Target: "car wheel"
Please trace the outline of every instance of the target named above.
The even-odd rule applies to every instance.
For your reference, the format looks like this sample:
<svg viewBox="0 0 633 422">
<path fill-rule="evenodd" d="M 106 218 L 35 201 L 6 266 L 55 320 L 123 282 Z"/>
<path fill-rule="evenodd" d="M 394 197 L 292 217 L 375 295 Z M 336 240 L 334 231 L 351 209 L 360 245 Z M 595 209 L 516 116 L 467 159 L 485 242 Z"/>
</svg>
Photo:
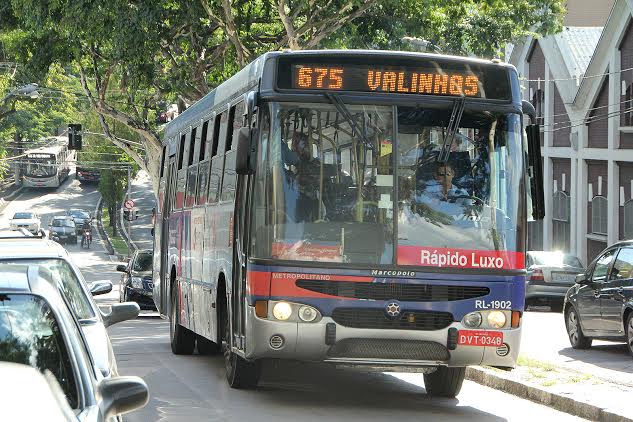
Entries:
<svg viewBox="0 0 633 422">
<path fill-rule="evenodd" d="M 179 355 L 189 355 L 193 353 L 195 346 L 196 337 L 194 333 L 182 326 L 178 323 L 177 301 L 178 289 L 173 289 L 171 297 L 170 324 L 170 332 L 171 348 L 173 353 Z"/>
<path fill-rule="evenodd" d="M 571 305 L 567 310 L 565 318 L 566 327 L 571 346 L 575 349 L 586 349 L 590 347 L 592 343 L 592 339 L 587 337 L 583 334 L 578 315 L 577 311 Z"/>
<path fill-rule="evenodd" d="M 426 392 L 429 396 L 433 396 L 453 398 L 459 394 L 465 377 L 465 367 L 446 367 L 440 366 L 436 371 L 429 374 L 423 374 Z"/>
<path fill-rule="evenodd" d="M 230 326 L 227 311 L 228 307 L 226 302 L 221 310 L 221 316 L 222 336 L 221 345 L 224 356 L 227 381 L 231 388 L 241 389 L 246 388 L 251 388 L 257 386 L 261 373 L 261 363 L 257 361 L 252 362 L 246 360 L 232 352 L 229 341 L 226 340 L 231 338 Z"/>
<path fill-rule="evenodd" d="M 627 340 L 627 348 L 629 352 L 630 355 L 633 356 L 633 312 L 629 312 L 629 314 L 627 315 L 625 328 Z"/>
</svg>

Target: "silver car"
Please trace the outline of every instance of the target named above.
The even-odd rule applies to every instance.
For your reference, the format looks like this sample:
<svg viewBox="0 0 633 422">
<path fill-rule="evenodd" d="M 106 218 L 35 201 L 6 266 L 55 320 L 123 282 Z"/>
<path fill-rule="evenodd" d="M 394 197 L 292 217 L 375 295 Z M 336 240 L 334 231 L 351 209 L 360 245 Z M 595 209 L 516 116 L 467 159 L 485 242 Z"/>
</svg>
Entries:
<svg viewBox="0 0 633 422">
<path fill-rule="evenodd" d="M 11 417 L 14 402 L 6 403 L 11 397 L 7 394 L 3 395 L 3 420 L 68 420 L 82 422 L 112 422 L 119 419 L 118 415 L 140 408 L 147 403 L 149 394 L 147 386 L 143 380 L 137 377 L 105 377 L 95 368 L 86 339 L 78 322 L 70 310 L 70 306 L 56 287 L 51 273 L 37 264 L 29 264 L 23 273 L 23 265 L 5 266 L 0 285 L 0 360 L 19 364 L 30 365 L 45 374 L 52 374 L 72 413 L 63 410 L 64 416 L 54 419 L 55 413 L 49 413 L 43 417 L 21 419 L 27 412 Z M 40 407 L 39 400 L 46 400 L 45 396 L 34 396 L 38 390 L 33 385 L 27 406 Z M 11 373 L 0 374 L 4 384 L 18 388 L 19 383 L 11 383 Z"/>
<path fill-rule="evenodd" d="M 560 252 L 540 251 L 528 251 L 526 255 L 527 278 L 526 291 L 526 305 L 533 305 L 541 302 L 549 304 L 555 310 L 562 310 L 563 303 L 567 290 L 575 284 L 576 275 L 584 272 L 584 267 L 580 261 L 576 256 L 569 254 Z"/>
<path fill-rule="evenodd" d="M 108 281 L 102 281 L 88 284 L 66 250 L 59 244 L 51 240 L 35 237 L 25 238 L 0 239 L 0 280 L 10 276 L 14 278 L 18 272 L 24 276 L 29 268 L 35 265 L 43 274 L 47 274 L 46 280 L 51 280 L 67 301 L 74 315 L 79 321 L 95 364 L 105 377 L 118 375 L 118 371 L 115 357 L 106 328 L 111 325 L 124 320 L 136 318 L 140 310 L 139 306 L 132 302 L 113 304 L 110 313 L 104 314 L 97 305 L 92 296 L 107 293 L 112 290 L 112 283 Z"/>
</svg>

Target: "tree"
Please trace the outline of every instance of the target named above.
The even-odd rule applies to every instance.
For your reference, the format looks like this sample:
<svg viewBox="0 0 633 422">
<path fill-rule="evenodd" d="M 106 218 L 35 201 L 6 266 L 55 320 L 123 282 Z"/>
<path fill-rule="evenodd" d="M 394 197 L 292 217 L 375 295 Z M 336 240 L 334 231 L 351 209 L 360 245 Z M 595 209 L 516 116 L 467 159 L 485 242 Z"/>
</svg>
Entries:
<svg viewBox="0 0 633 422">
<path fill-rule="evenodd" d="M 113 236 L 117 235 L 117 227 L 116 225 L 118 204 L 124 199 L 126 187 L 124 172 L 126 170 L 112 169 L 106 169 L 101 171 L 101 175 L 98 187 L 98 189 L 108 210 L 110 218 L 110 224 L 113 228 Z"/>
<path fill-rule="evenodd" d="M 392 48 L 412 48 L 402 41 L 404 35 L 423 38 L 438 51 L 490 56 L 500 54 L 506 42 L 529 33 L 549 34 L 561 28 L 564 0 L 329 0 L 325 1 L 283 0 L 142 0 L 131 2 L 124 0 L 60 0 L 53 2 L 39 2 L 31 0 L 11 0 L 0 7 L 0 33 L 11 34 L 15 42 L 16 58 L 35 74 L 45 74 L 52 63 L 63 64 L 68 72 L 79 76 L 82 89 L 92 109 L 99 114 L 102 131 L 150 174 L 157 191 L 161 148 L 155 118 L 160 101 L 178 102 L 186 106 L 197 100 L 262 52 L 288 47 L 293 49 L 335 47 Z M 112 120 L 122 123 L 135 133 L 144 150 L 143 155 L 113 135 L 110 126 Z"/>
</svg>

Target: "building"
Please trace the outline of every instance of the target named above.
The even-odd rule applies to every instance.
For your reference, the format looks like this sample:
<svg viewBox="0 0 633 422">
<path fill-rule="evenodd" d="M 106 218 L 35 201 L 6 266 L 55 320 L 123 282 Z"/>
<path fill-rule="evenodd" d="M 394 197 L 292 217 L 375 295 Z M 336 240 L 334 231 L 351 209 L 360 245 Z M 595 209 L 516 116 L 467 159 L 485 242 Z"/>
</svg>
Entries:
<svg viewBox="0 0 633 422">
<path fill-rule="evenodd" d="M 546 217 L 542 222 L 531 223 L 529 238 L 529 249 L 566 250 L 576 254 L 583 262 L 588 263 L 607 245 L 621 239 L 633 238 L 633 3 L 626 0 L 604 2 L 569 0 L 568 26 L 559 34 L 538 39 L 529 38 L 515 45 L 509 58 L 524 79 L 523 97 L 534 104 L 542 124 L 542 148 L 545 185 Z M 603 25 L 595 27 L 597 16 L 607 16 L 604 7 L 611 11 Z"/>
</svg>

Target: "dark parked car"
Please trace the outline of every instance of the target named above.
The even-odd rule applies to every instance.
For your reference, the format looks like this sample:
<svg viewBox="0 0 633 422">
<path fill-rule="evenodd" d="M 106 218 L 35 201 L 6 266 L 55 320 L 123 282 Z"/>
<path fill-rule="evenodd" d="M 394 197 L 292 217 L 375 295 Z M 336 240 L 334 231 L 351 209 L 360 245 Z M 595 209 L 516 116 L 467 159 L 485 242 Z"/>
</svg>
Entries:
<svg viewBox="0 0 633 422">
<path fill-rule="evenodd" d="M 564 309 L 565 321 L 568 334 L 572 347 L 578 349 L 590 348 L 593 339 L 601 339 L 626 342 L 629 353 L 633 354 L 633 241 L 623 241 L 616 244 L 606 249 L 590 264 L 585 272 L 577 276 L 575 285 L 569 289 L 566 295 Z"/>
<path fill-rule="evenodd" d="M 526 305 L 535 304 L 539 302 L 547 302 L 553 309 L 561 311 L 566 292 L 575 283 L 576 275 L 584 271 L 584 267 L 580 261 L 576 256 L 569 254 L 560 252 L 540 251 L 528 251 L 526 255 L 526 265 L 528 273 L 528 280 L 526 286 Z"/>
<path fill-rule="evenodd" d="M 152 270 L 153 254 L 152 250 L 137 250 L 133 255 L 127 265 L 117 265 L 117 271 L 123 272 L 120 283 L 120 302 L 126 302 L 128 301 L 137 302 L 142 309 L 156 309 L 152 296 L 153 285 L 152 274 Z"/>
<path fill-rule="evenodd" d="M 60 243 L 68 243 L 77 244 L 77 236 L 76 225 L 71 217 L 63 216 L 57 216 L 52 218 L 51 222 L 49 224 L 49 235 L 58 238 Z"/>
</svg>

